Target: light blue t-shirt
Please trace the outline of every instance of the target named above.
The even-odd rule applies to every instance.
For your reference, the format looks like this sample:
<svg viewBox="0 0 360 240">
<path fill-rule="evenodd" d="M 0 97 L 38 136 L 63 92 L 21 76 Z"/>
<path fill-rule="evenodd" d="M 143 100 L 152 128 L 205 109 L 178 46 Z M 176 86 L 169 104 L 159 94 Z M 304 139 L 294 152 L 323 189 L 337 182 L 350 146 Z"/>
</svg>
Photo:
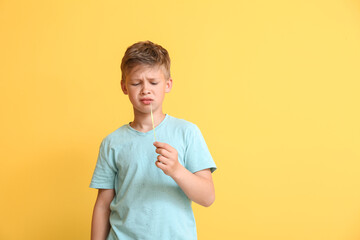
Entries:
<svg viewBox="0 0 360 240">
<path fill-rule="evenodd" d="M 154 134 L 153 130 L 144 133 L 134 129 L 129 124 L 125 124 L 107 136 L 102 140 L 96 165 L 91 182 L 90 187 L 98 189 L 115 189 L 115 196 L 110 205 L 111 212 L 110 217 L 111 228 L 107 239 L 138 240 L 193 240 L 197 239 L 196 225 L 191 205 L 191 201 L 173 179 L 155 165 L 159 154 L 155 152 L 156 148 L 153 144 L 154 140 Z M 181 164 L 192 173 L 209 168 L 213 172 L 216 167 L 205 141 L 198 127 L 194 124 L 185 120 L 176 118 L 166 114 L 162 122 L 155 128 L 156 140 L 170 145 L 178 151 L 178 159 Z"/>
</svg>

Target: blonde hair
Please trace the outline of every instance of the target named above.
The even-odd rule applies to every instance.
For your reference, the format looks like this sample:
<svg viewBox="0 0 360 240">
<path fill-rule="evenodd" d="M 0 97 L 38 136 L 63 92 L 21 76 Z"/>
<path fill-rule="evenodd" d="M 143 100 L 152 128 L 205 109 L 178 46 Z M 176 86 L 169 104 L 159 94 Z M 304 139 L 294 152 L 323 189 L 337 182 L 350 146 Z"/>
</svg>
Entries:
<svg viewBox="0 0 360 240">
<path fill-rule="evenodd" d="M 157 66 L 159 67 L 163 67 L 164 71 L 163 72 L 166 79 L 170 79 L 170 58 L 167 50 L 161 46 L 150 41 L 140 41 L 128 47 L 122 59 L 121 65 L 122 77 L 122 81 L 125 81 L 126 77 L 126 74 L 130 72 L 133 68 L 139 65 L 144 65 L 153 67 Z"/>
</svg>

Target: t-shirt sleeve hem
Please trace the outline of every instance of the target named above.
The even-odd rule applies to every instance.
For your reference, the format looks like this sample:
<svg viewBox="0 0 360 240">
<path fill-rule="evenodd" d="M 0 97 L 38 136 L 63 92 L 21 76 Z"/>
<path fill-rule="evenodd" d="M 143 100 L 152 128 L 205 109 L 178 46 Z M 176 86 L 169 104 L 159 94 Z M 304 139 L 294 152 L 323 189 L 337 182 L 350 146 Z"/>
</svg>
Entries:
<svg viewBox="0 0 360 240">
<path fill-rule="evenodd" d="M 91 183 L 89 187 L 91 188 L 100 189 L 114 189 L 114 186 L 113 185 L 101 184 L 95 183 Z"/>
<path fill-rule="evenodd" d="M 214 165 L 210 165 L 212 166 L 202 167 L 200 167 L 192 169 L 189 169 L 189 171 L 193 173 L 206 169 L 210 169 L 211 173 L 212 173 L 218 168 Z"/>
</svg>

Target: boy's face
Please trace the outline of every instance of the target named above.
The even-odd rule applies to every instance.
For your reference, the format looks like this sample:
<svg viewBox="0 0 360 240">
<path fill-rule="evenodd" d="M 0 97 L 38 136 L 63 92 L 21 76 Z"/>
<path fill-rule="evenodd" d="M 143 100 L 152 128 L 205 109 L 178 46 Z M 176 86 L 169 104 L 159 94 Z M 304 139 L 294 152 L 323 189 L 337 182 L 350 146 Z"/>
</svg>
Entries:
<svg viewBox="0 0 360 240">
<path fill-rule="evenodd" d="M 131 70 L 126 76 L 126 80 L 121 82 L 121 86 L 124 94 L 129 95 L 129 98 L 133 106 L 135 112 L 142 113 L 150 113 L 150 103 L 152 104 L 153 112 L 160 108 L 162 111 L 162 103 L 164 99 L 166 93 L 170 92 L 172 85 L 172 78 L 166 79 L 163 73 L 162 67 L 154 66 L 138 65 Z"/>
</svg>

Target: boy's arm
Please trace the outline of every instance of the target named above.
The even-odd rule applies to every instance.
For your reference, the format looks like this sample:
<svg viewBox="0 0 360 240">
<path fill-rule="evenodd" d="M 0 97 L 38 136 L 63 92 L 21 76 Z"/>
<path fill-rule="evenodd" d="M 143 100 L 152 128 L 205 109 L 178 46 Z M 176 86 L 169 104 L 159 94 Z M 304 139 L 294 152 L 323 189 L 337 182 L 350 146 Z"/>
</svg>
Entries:
<svg viewBox="0 0 360 240">
<path fill-rule="evenodd" d="M 109 218 L 110 214 L 110 204 L 114 197 L 115 193 L 114 189 L 99 189 L 97 199 L 94 207 L 92 220 L 91 233 L 91 240 L 105 240 L 108 235 L 110 228 Z"/>
<path fill-rule="evenodd" d="M 180 164 L 180 169 L 178 170 L 171 176 L 184 192 L 191 200 L 203 206 L 208 207 L 215 201 L 215 192 L 210 169 L 206 169 L 193 173 L 189 171 Z"/>
<path fill-rule="evenodd" d="M 166 174 L 174 179 L 174 180 L 191 200 L 203 206 L 208 207 L 214 202 L 215 198 L 215 192 L 211 173 L 210 169 L 206 169 L 193 173 L 188 170 L 178 162 L 178 155 L 177 150 L 168 144 L 160 142 L 156 142 L 153 144 L 157 147 L 156 152 L 160 154 L 155 164 Z"/>
</svg>

